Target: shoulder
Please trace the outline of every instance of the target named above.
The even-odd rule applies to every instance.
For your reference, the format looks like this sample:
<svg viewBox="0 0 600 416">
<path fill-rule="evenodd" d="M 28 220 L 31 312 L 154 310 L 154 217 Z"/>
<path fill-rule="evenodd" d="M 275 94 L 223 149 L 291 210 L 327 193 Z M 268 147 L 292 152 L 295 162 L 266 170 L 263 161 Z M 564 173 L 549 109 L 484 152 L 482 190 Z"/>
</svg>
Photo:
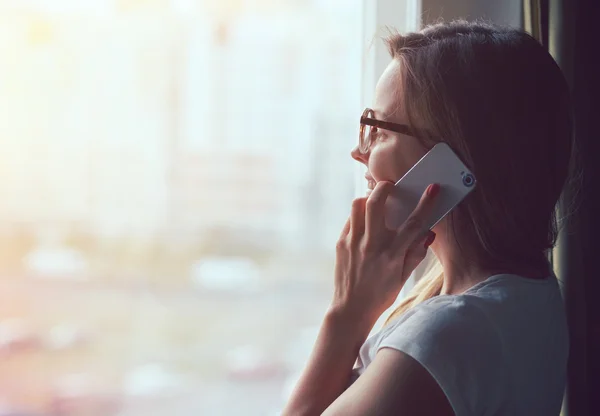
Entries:
<svg viewBox="0 0 600 416">
<path fill-rule="evenodd" d="M 460 341 L 457 336 L 463 334 L 477 333 L 480 338 L 484 336 L 494 339 L 498 337 L 494 322 L 490 319 L 488 313 L 474 297 L 458 295 L 460 296 L 440 296 L 418 305 L 385 328 L 382 341 L 400 336 L 409 339 L 418 339 L 422 342 L 429 339 L 449 338 L 449 342 L 453 339 Z"/>
<path fill-rule="evenodd" d="M 390 349 L 382 349 L 377 354 L 374 360 L 363 374 L 325 411 L 324 415 L 342 415 L 346 416 L 359 415 L 383 416 L 400 414 L 405 415 L 419 415 L 460 416 L 464 414 L 459 406 L 455 412 L 446 394 L 431 374 L 410 356 L 401 352 Z"/>
<path fill-rule="evenodd" d="M 505 361 L 501 337 L 491 320 L 477 302 L 467 296 L 440 296 L 416 307 L 405 317 L 391 324 L 382 337 L 376 350 L 391 349 L 402 352 L 420 364 L 436 381 L 446 396 L 457 414 L 477 413 L 481 401 L 493 407 L 495 398 L 490 396 L 498 396 L 506 382 Z"/>
</svg>

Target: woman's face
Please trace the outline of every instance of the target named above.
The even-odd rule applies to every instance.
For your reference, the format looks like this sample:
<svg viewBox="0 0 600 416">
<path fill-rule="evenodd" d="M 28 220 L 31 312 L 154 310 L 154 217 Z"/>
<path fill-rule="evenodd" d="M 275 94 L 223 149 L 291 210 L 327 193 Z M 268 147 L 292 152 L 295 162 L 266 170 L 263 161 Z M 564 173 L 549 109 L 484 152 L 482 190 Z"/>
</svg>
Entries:
<svg viewBox="0 0 600 416">
<path fill-rule="evenodd" d="M 416 138 L 382 129 L 377 129 L 377 133 L 371 142 L 369 151 L 365 154 L 360 153 L 358 146 L 352 150 L 351 154 L 354 159 L 364 164 L 367 168 L 366 177 L 370 191 L 378 181 L 396 182 L 428 151 Z M 397 60 L 393 60 L 379 79 L 376 88 L 373 109 L 375 119 L 403 124 L 408 124 L 405 109 L 405 104 L 402 99 L 401 72 L 401 63 Z"/>
</svg>

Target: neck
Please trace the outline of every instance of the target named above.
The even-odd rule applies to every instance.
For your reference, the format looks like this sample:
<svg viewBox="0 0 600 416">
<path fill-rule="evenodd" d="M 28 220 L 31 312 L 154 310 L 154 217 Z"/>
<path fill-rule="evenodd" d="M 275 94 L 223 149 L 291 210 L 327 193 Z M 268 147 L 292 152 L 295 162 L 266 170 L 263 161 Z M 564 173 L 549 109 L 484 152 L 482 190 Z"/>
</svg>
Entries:
<svg viewBox="0 0 600 416">
<path fill-rule="evenodd" d="M 538 279 L 547 277 L 551 273 L 551 269 L 547 263 L 545 267 L 539 266 L 523 267 L 482 267 L 478 261 L 469 261 L 465 259 L 465 253 L 457 249 L 456 245 L 449 243 L 447 234 L 440 230 L 435 230 L 437 237 L 431 248 L 440 262 L 443 268 L 444 279 L 440 294 L 443 295 L 450 295 L 462 293 L 476 284 L 481 282 L 494 275 L 503 274 L 512 274 L 530 278 Z"/>
<path fill-rule="evenodd" d="M 461 264 L 454 261 L 452 256 L 448 256 L 442 251 L 433 249 L 443 267 L 444 278 L 442 287 L 440 293 L 442 295 L 452 295 L 462 293 L 476 284 L 486 280 L 489 276 L 502 273 L 497 270 L 487 270 L 471 264 Z"/>
</svg>

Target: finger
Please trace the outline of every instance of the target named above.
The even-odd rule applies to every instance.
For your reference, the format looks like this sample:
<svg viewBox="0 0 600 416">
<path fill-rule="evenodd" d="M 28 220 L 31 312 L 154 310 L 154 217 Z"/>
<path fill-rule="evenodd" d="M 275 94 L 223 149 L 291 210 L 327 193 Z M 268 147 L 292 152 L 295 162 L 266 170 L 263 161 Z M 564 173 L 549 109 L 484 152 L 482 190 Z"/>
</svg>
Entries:
<svg viewBox="0 0 600 416">
<path fill-rule="evenodd" d="M 348 217 L 342 229 L 339 239 L 342 239 L 347 237 L 350 231 L 351 219 L 351 217 Z"/>
<path fill-rule="evenodd" d="M 428 232 L 427 225 L 435 206 L 436 198 L 440 190 L 440 184 L 431 184 L 423 194 L 417 206 L 406 221 L 397 231 L 392 250 L 407 250 L 417 240 L 423 237 L 424 233 Z"/>
<path fill-rule="evenodd" d="M 406 279 L 423 260 L 426 256 L 429 247 L 434 240 L 436 235 L 433 231 L 429 231 L 424 233 L 421 238 L 417 239 L 410 247 L 406 253 L 404 258 L 403 275 Z"/>
<path fill-rule="evenodd" d="M 365 210 L 366 198 L 362 197 L 361 198 L 357 198 L 353 201 L 352 206 L 350 220 L 350 227 L 349 234 L 352 241 L 356 241 L 362 238 L 364 234 L 365 228 Z"/>
<path fill-rule="evenodd" d="M 377 235 L 381 234 L 382 231 L 386 230 L 385 221 L 385 204 L 388 197 L 394 189 L 394 183 L 380 180 L 377 184 L 371 194 L 370 194 L 366 203 L 366 235 L 368 239 L 372 238 Z"/>
</svg>

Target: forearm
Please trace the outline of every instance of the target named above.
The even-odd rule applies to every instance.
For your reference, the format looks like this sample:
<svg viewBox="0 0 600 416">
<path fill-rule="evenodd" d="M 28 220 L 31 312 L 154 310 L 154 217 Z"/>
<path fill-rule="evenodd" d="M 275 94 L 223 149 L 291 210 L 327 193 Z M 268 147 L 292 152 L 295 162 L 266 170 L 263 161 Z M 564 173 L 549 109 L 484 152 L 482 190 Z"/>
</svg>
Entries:
<svg viewBox="0 0 600 416">
<path fill-rule="evenodd" d="M 311 355 L 303 373 L 298 382 L 284 411 L 282 416 L 306 416 L 319 415 L 345 390 L 350 379 L 352 369 L 361 347 L 373 325 L 368 322 L 363 323 L 351 321 L 335 311 L 330 310 L 325 317 Z"/>
</svg>

